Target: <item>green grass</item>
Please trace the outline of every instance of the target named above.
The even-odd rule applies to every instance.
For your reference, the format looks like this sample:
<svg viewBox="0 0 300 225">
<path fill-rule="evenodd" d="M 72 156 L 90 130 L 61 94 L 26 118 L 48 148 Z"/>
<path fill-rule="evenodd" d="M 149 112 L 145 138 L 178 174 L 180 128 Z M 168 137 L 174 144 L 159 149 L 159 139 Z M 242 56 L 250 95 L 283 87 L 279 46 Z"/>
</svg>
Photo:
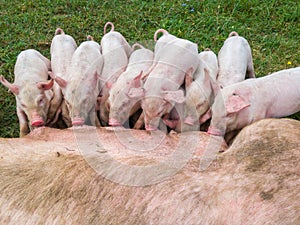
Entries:
<svg viewBox="0 0 300 225">
<path fill-rule="evenodd" d="M 87 34 L 92 35 L 96 41 L 100 42 L 103 32 L 103 26 L 108 21 L 112 21 L 117 31 L 121 32 L 130 43 L 138 41 L 152 48 L 153 44 L 153 35 L 156 29 L 164 28 L 175 35 L 198 43 L 200 51 L 208 47 L 217 53 L 230 32 L 234 30 L 249 41 L 252 50 L 255 69 L 257 76 L 263 76 L 272 72 L 300 65 L 300 1 L 255 0 L 251 1 L 216 1 L 212 0 L 196 1 L 189 0 L 173 1 L 149 1 L 133 0 L 129 1 L 121 0 L 110 1 L 106 0 L 100 1 L 25 1 L 21 0 L 8 1 L 0 0 L 0 30 L 1 36 L 0 41 L 0 74 L 5 76 L 9 81 L 13 82 L 13 71 L 15 60 L 20 51 L 30 48 L 35 48 L 49 58 L 49 51 L 51 40 L 57 27 L 63 28 L 65 32 L 73 36 L 78 44 L 86 39 Z M 15 99 L 2 84 L 0 90 L 0 137 L 18 137 L 18 121 L 15 110 Z M 300 120 L 300 113 L 291 116 Z"/>
</svg>

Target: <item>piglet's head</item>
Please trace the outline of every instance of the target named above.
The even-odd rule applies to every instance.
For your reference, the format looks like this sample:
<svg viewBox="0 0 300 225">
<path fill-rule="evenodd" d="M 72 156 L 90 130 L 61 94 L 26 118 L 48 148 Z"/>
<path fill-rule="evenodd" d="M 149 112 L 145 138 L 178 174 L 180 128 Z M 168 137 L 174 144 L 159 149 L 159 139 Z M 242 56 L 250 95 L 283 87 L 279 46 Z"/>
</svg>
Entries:
<svg viewBox="0 0 300 225">
<path fill-rule="evenodd" d="M 162 94 L 162 97 L 150 96 L 145 97 L 142 101 L 142 106 L 144 113 L 144 118 L 145 126 L 147 130 L 156 130 L 159 125 L 160 118 L 171 111 L 175 103 L 183 103 L 185 99 L 184 97 L 184 93 L 181 89 L 176 91 L 162 91 L 161 96 Z"/>
<path fill-rule="evenodd" d="M 234 91 L 224 98 L 221 91 L 218 94 L 212 107 L 212 118 L 209 130 L 209 133 L 216 135 L 220 135 L 223 136 L 229 130 L 230 132 L 231 127 L 235 127 L 237 122 L 238 121 L 242 121 L 242 117 L 241 113 L 249 107 L 251 106 L 250 102 L 248 99 L 249 96 L 240 94 L 238 91 Z"/>
<path fill-rule="evenodd" d="M 65 102 L 67 106 L 71 120 L 73 125 L 77 126 L 78 125 L 83 125 L 88 118 L 89 115 L 94 112 L 97 105 L 98 87 L 97 88 L 98 82 L 99 77 L 97 72 L 93 72 L 88 75 L 90 76 L 82 77 L 82 79 L 74 80 L 67 81 L 60 77 L 50 74 L 50 76 L 54 78 L 57 83 L 61 88 L 63 93 Z"/>
<path fill-rule="evenodd" d="M 28 118 L 32 127 L 36 127 L 44 125 L 47 119 L 47 115 L 49 110 L 51 100 L 53 96 L 53 93 L 51 89 L 53 85 L 53 79 L 43 82 L 38 82 L 34 84 L 27 84 L 19 88 L 19 92 L 17 96 L 18 102 L 19 107 L 24 111 Z"/>
<path fill-rule="evenodd" d="M 130 115 L 136 111 L 137 107 L 139 108 L 138 104 L 140 104 L 140 100 L 144 97 L 144 90 L 142 86 L 141 75 L 142 77 L 142 72 L 132 80 L 127 81 L 125 85 L 120 85 L 116 83 L 110 90 L 110 94 L 108 100 L 110 107 L 110 112 L 109 116 L 110 120 L 109 124 L 112 126 L 120 126 L 128 119 Z"/>
<path fill-rule="evenodd" d="M 8 82 L 2 75 L 0 78 L 1 83 L 5 86 L 16 96 L 17 102 L 17 106 L 20 112 L 25 113 L 32 127 L 40 126 L 44 124 L 47 118 L 47 115 L 52 97 L 53 97 L 53 93 L 51 89 L 53 85 L 53 80 L 39 82 L 33 83 L 26 83 L 21 86 Z"/>
<path fill-rule="evenodd" d="M 52 87 L 54 83 L 53 79 L 46 81 L 37 82 L 34 84 L 31 83 L 28 87 L 29 87 L 29 90 L 27 91 L 34 90 L 36 88 L 41 91 L 50 90 Z M 0 76 L 0 82 L 12 92 L 13 94 L 18 95 L 19 95 L 20 91 L 21 88 L 23 88 L 18 85 L 11 83 L 8 81 L 2 76 Z"/>
</svg>

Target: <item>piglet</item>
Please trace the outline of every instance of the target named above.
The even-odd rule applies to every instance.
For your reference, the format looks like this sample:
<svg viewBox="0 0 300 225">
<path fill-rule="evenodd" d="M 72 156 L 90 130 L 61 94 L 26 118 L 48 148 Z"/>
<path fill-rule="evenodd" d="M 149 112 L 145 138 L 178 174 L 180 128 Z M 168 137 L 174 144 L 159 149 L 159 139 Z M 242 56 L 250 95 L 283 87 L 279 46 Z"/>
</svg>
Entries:
<svg viewBox="0 0 300 225">
<path fill-rule="evenodd" d="M 211 116 L 210 112 L 211 112 L 210 108 L 214 100 L 215 95 L 218 90 L 216 83 L 216 79 L 218 72 L 218 64 L 217 57 L 213 51 L 207 49 L 204 51 L 199 53 L 199 64 L 197 69 L 194 75 L 194 80 L 191 76 L 187 76 L 185 81 L 186 91 L 186 95 L 184 111 L 184 123 L 189 126 L 184 126 L 182 131 L 189 130 L 200 130 L 200 125 L 207 121 Z"/>
<path fill-rule="evenodd" d="M 127 43 L 126 39 L 122 35 L 122 34 L 114 30 L 114 26 L 112 22 L 107 22 L 104 27 L 104 35 L 101 40 L 101 46 L 103 57 L 104 62 L 103 66 L 103 70 L 100 77 L 100 87 L 101 85 L 100 97 L 97 102 L 100 102 L 100 118 L 102 125 L 108 125 L 109 113 L 108 105 L 107 101 L 109 94 L 109 89 L 112 85 L 125 70 L 127 66 L 130 55 L 132 51 L 131 46 Z M 106 33 L 107 27 L 111 26 L 110 32 Z"/>
<path fill-rule="evenodd" d="M 198 56 L 198 48 L 196 44 L 184 39 L 181 39 L 173 36 L 168 42 L 159 47 L 159 51 L 155 52 L 154 61 L 149 72 L 145 76 L 147 79 L 143 87 L 143 93 L 142 106 L 145 126 L 146 130 L 158 130 L 159 122 L 162 117 L 167 120 L 168 115 L 176 104 L 174 103 L 183 103 L 184 99 L 184 91 L 180 89 L 184 81 L 186 75 L 192 76 L 197 68 L 199 63 Z M 163 31 L 163 36 L 159 39 L 157 41 L 156 45 L 160 43 L 161 38 L 165 39 L 164 35 L 169 36 L 167 31 Z"/>
<path fill-rule="evenodd" d="M 68 67 L 70 66 L 72 57 L 77 47 L 75 40 L 69 35 L 65 34 L 61 28 L 56 28 L 55 35 L 52 41 L 50 49 L 51 57 L 51 68 L 53 73 L 58 76 L 62 78 L 68 80 L 66 72 Z M 57 120 L 59 112 L 63 111 L 62 112 L 62 117 L 67 126 L 69 127 L 72 125 L 68 113 L 64 110 L 65 108 L 61 106 L 63 99 L 60 86 L 55 82 L 53 88 L 54 96 L 50 103 L 50 109 L 48 115 L 50 125 L 55 124 Z"/>
<path fill-rule="evenodd" d="M 116 82 L 114 83 L 109 91 L 109 95 L 108 102 L 110 110 L 109 115 L 109 126 L 122 126 L 129 118 L 141 108 L 140 89 L 143 85 L 143 81 L 141 79 L 143 72 L 149 69 L 153 62 L 154 55 L 152 51 L 137 43 L 132 46 L 133 52 L 129 59 L 129 63 L 126 69 L 120 76 Z M 140 49 L 135 50 L 136 46 Z"/>
<path fill-rule="evenodd" d="M 48 81 L 48 71 L 51 68 L 50 61 L 39 52 L 33 49 L 30 49 L 23 51 L 18 55 L 14 70 L 14 83 L 9 83 L 2 75 L 0 78 L 0 82 L 10 90 L 15 95 L 16 99 L 17 115 L 19 120 L 20 130 L 20 137 L 23 137 L 36 127 L 42 126 L 46 124 L 51 98 L 52 100 L 53 94 L 51 89 L 54 83 L 52 79 Z"/>
<path fill-rule="evenodd" d="M 100 125 L 95 112 L 97 104 L 97 98 L 100 90 L 98 81 L 103 65 L 103 58 L 100 51 L 100 45 L 94 41 L 92 37 L 88 36 L 87 41 L 81 43 L 79 47 L 75 51 L 72 57 L 70 66 L 67 70 L 65 79 L 53 73 L 51 75 L 59 85 L 61 87 L 64 98 L 65 105 L 69 114 L 73 126 L 79 126 L 85 124 L 89 125 L 90 124 L 98 126 Z"/>
<path fill-rule="evenodd" d="M 208 133 L 212 135 L 223 136 L 233 131 L 239 130 L 248 125 L 256 121 L 267 118 L 285 117 L 300 111 L 300 67 L 291 69 L 283 70 L 266 76 L 254 79 L 248 79 L 242 82 L 225 87 L 219 92 L 212 107 L 212 118 Z"/>
<path fill-rule="evenodd" d="M 219 69 L 219 73 L 217 79 L 218 84 L 222 88 L 229 85 L 245 80 L 245 78 L 255 78 L 255 76 L 250 45 L 246 39 L 240 36 L 234 31 L 229 34 L 229 37 L 225 41 L 223 45 L 218 54 Z"/>
</svg>

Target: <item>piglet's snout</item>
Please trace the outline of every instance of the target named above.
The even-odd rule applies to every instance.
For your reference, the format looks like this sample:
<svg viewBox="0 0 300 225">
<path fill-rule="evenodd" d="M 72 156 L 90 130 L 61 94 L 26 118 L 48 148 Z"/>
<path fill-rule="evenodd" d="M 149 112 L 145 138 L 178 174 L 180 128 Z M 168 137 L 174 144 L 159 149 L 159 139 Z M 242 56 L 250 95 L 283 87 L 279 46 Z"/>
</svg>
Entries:
<svg viewBox="0 0 300 225">
<path fill-rule="evenodd" d="M 31 125 L 34 127 L 43 126 L 44 125 L 44 121 L 41 119 L 34 119 L 33 121 L 32 119 Z"/>
<path fill-rule="evenodd" d="M 72 118 L 72 125 L 75 126 L 80 126 L 84 124 L 84 120 L 82 118 L 76 117 L 74 118 Z"/>
<path fill-rule="evenodd" d="M 39 116 L 37 112 L 33 112 L 31 115 L 31 126 L 35 127 L 42 126 L 44 125 L 44 121 L 42 117 L 40 115 Z"/>
<path fill-rule="evenodd" d="M 145 128 L 147 131 L 155 131 L 159 128 L 149 125 L 146 125 Z"/>
<path fill-rule="evenodd" d="M 118 120 L 114 118 L 110 118 L 109 121 L 109 125 L 112 126 L 122 126 L 122 125 Z"/>
<path fill-rule="evenodd" d="M 195 121 L 191 116 L 190 116 L 186 117 L 186 119 L 184 121 L 185 124 L 192 126 L 194 125 Z"/>
<path fill-rule="evenodd" d="M 156 118 L 152 118 L 150 121 L 149 120 L 146 120 L 149 121 L 150 122 L 147 122 L 145 124 L 145 129 L 148 131 L 154 131 L 158 130 L 158 129 L 160 122 L 160 117 L 154 117 Z"/>
</svg>

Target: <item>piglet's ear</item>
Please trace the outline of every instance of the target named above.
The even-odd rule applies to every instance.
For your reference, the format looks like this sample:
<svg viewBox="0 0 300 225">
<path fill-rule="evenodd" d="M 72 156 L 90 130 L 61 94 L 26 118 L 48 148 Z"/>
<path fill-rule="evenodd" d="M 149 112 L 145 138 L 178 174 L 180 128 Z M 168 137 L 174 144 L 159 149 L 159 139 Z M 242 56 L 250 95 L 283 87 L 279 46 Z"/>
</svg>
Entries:
<svg viewBox="0 0 300 225">
<path fill-rule="evenodd" d="M 186 74 L 185 77 L 185 86 L 186 88 L 190 86 L 193 81 L 193 77 L 189 74 Z"/>
<path fill-rule="evenodd" d="M 10 90 L 13 94 L 18 95 L 19 93 L 19 86 L 11 83 L 6 80 L 3 76 L 0 76 L 0 81 L 3 85 L 9 89 L 9 92 Z"/>
<path fill-rule="evenodd" d="M 105 85 L 108 89 L 111 89 L 113 84 L 112 82 L 106 82 Z"/>
<path fill-rule="evenodd" d="M 194 79 L 194 72 L 195 72 L 193 68 L 191 66 L 185 73 L 185 88 L 189 87 L 193 81 Z"/>
<path fill-rule="evenodd" d="M 206 121 L 212 117 L 212 114 L 211 109 L 208 109 L 207 112 L 204 113 L 199 119 L 199 121 L 200 125 L 206 122 Z"/>
<path fill-rule="evenodd" d="M 245 108 L 250 106 L 250 103 L 242 97 L 240 95 L 236 94 L 232 94 L 228 99 L 228 101 L 226 103 L 226 109 L 227 115 L 229 114 L 238 112 Z"/>
<path fill-rule="evenodd" d="M 53 79 L 51 79 L 51 80 L 43 82 L 39 82 L 36 84 L 38 88 L 43 90 L 47 90 L 51 89 L 54 83 Z"/>
<path fill-rule="evenodd" d="M 163 98 L 167 101 L 173 101 L 177 103 L 183 103 L 185 100 L 184 94 L 183 90 L 179 90 L 175 91 L 163 91 Z"/>
<path fill-rule="evenodd" d="M 54 79 L 57 84 L 62 88 L 66 87 L 67 83 L 67 81 L 60 77 L 55 75 L 53 72 L 49 71 L 48 73 L 51 78 Z"/>
<path fill-rule="evenodd" d="M 143 73 L 143 71 L 142 71 L 132 80 L 131 85 L 132 87 L 137 88 L 141 87 L 141 80 Z"/>
<path fill-rule="evenodd" d="M 178 124 L 180 121 L 178 120 L 171 120 L 167 118 L 163 118 L 163 122 L 169 127 L 172 129 L 175 129 Z"/>
</svg>

